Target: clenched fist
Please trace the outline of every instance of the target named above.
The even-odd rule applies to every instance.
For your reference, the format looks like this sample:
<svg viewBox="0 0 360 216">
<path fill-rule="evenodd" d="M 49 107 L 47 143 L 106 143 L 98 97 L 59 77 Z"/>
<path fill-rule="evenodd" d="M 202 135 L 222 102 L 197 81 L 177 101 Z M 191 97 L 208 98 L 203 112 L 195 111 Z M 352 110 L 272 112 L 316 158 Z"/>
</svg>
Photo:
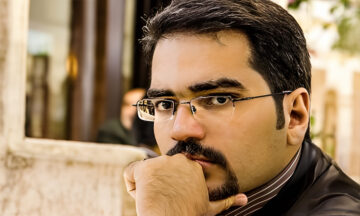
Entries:
<svg viewBox="0 0 360 216">
<path fill-rule="evenodd" d="M 215 215 L 228 208 L 233 205 L 245 205 L 247 201 L 245 194 L 239 194 L 230 197 L 224 200 L 210 202 L 207 187 L 201 165 L 198 163 L 189 159 L 182 154 L 177 154 L 173 156 L 160 156 L 156 158 L 135 162 L 131 164 L 125 169 L 124 176 L 127 189 L 130 194 L 136 201 L 136 208 L 138 216 L 151 216 L 172 215 L 176 216 L 193 215 Z"/>
</svg>

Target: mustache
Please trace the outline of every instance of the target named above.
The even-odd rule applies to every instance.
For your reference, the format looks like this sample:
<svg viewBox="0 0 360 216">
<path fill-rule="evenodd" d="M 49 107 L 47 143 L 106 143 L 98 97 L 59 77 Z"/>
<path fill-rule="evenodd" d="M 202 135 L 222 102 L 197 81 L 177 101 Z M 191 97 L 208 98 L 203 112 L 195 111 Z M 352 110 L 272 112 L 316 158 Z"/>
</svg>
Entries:
<svg viewBox="0 0 360 216">
<path fill-rule="evenodd" d="M 224 155 L 220 152 L 210 147 L 205 147 L 203 146 L 198 142 L 194 139 L 191 138 L 184 141 L 180 141 L 171 149 L 166 153 L 168 156 L 172 156 L 179 153 L 187 153 L 191 155 L 203 156 L 212 163 L 217 164 L 225 169 L 229 168 L 228 167 L 228 164 L 226 159 Z"/>
</svg>

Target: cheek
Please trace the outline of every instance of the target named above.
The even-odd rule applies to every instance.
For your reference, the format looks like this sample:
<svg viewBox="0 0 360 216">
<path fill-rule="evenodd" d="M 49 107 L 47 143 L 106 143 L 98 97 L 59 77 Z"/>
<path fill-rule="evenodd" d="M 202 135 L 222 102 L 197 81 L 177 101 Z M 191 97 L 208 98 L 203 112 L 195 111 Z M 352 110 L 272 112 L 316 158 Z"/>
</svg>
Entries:
<svg viewBox="0 0 360 216">
<path fill-rule="evenodd" d="M 212 142 L 215 148 L 224 153 L 233 169 L 236 170 L 251 169 L 252 164 L 256 167 L 256 162 L 261 158 L 265 159 L 268 155 L 269 149 L 273 149 L 274 145 L 274 139 L 276 127 L 276 116 L 275 111 L 271 106 L 272 103 L 268 102 L 269 103 L 254 103 L 253 107 L 251 103 L 243 104 L 245 105 L 249 105 L 246 109 L 241 107 L 237 107 L 234 113 L 232 120 L 228 122 L 224 122 L 208 128 L 208 140 Z M 269 107 L 268 109 L 264 109 L 264 107 Z"/>
<path fill-rule="evenodd" d="M 173 140 L 172 140 L 170 136 L 170 132 L 171 128 L 170 125 L 164 124 L 160 124 L 155 122 L 154 125 L 154 133 L 158 146 L 162 155 L 166 154 L 175 144 Z"/>
<path fill-rule="evenodd" d="M 244 141 L 259 140 L 264 140 L 276 130 L 276 118 L 275 105 L 271 99 L 268 99 L 263 101 L 250 101 L 246 102 L 243 107 L 237 106 L 235 110 L 234 117 L 230 123 L 232 128 L 236 128 L 237 130 L 233 135 L 239 137 Z"/>
</svg>

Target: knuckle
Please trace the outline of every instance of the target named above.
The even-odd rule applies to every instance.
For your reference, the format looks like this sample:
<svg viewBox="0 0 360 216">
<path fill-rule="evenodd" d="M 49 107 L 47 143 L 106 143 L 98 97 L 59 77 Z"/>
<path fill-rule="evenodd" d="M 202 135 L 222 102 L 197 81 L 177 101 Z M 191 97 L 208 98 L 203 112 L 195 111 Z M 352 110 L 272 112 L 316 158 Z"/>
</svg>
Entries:
<svg viewBox="0 0 360 216">
<path fill-rule="evenodd" d="M 186 159 L 186 156 L 183 154 L 180 153 L 176 154 L 172 157 L 175 158 L 182 160 L 180 159 Z"/>
</svg>

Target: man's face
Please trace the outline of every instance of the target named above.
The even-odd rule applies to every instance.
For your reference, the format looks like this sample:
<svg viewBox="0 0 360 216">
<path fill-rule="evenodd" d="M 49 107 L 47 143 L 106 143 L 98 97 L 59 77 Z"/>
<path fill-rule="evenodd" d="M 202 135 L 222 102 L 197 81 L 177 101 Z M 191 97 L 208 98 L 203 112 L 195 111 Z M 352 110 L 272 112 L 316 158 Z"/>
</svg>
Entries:
<svg viewBox="0 0 360 216">
<path fill-rule="evenodd" d="M 131 90 L 124 95 L 124 97 L 121 109 L 121 117 L 120 115 L 121 121 L 122 123 L 125 128 L 129 130 L 131 129 L 133 120 L 135 115 L 136 115 L 136 110 L 133 106 L 133 104 L 134 104 L 144 96 L 145 92 L 145 90 L 141 89 L 133 89 L 135 90 Z"/>
<path fill-rule="evenodd" d="M 276 114 L 274 101 L 272 97 L 265 97 L 252 100 L 235 102 L 235 108 L 228 118 L 218 119 L 211 118 L 199 119 L 193 115 L 188 104 L 180 104 L 176 110 L 173 118 L 167 121 L 155 121 L 154 125 L 155 135 L 160 149 L 163 155 L 180 148 L 181 145 L 187 145 L 188 141 L 194 142 L 205 148 L 224 156 L 225 162 L 224 166 L 207 161 L 206 155 L 197 155 L 196 150 L 194 154 L 185 150 L 179 150 L 190 158 L 197 161 L 202 165 L 206 182 L 210 192 L 218 190 L 229 181 L 236 179 L 241 192 L 250 190 L 268 181 L 281 171 L 286 163 L 286 130 L 276 130 Z M 175 34 L 162 39 L 158 43 L 155 49 L 152 64 L 152 78 L 149 96 L 163 97 L 180 101 L 187 101 L 195 97 L 219 94 L 227 94 L 234 97 L 246 97 L 267 94 L 271 93 L 267 84 L 260 74 L 250 67 L 249 62 L 250 52 L 248 40 L 243 34 L 230 31 L 217 33 L 217 38 L 207 35 Z M 232 83 L 241 83 L 236 86 Z"/>
</svg>

